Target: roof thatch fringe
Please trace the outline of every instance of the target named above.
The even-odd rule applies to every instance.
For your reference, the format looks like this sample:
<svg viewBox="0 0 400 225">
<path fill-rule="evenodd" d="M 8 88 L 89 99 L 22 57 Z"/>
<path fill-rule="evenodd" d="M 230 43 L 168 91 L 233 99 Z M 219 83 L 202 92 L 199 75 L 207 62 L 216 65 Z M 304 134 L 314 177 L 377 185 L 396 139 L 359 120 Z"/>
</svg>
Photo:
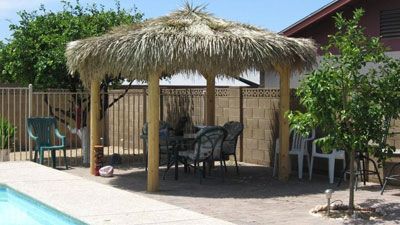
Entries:
<svg viewBox="0 0 400 225">
<path fill-rule="evenodd" d="M 170 15 L 149 20 L 139 24 L 118 27 L 103 36 L 84 39 L 69 43 L 66 50 L 67 64 L 70 74 L 79 73 L 84 84 L 88 85 L 93 78 L 102 79 L 107 75 L 112 76 L 117 76 L 121 74 L 124 78 L 145 81 L 149 75 L 169 74 L 198 72 L 202 74 L 233 76 L 239 76 L 242 72 L 251 69 L 268 71 L 274 69 L 274 65 L 289 67 L 293 70 L 309 69 L 315 63 L 316 55 L 316 48 L 314 43 L 311 39 L 291 38 L 285 37 L 269 31 L 245 24 L 219 19 L 204 11 L 203 7 L 195 7 L 187 5 L 182 9 L 171 13 Z"/>
</svg>

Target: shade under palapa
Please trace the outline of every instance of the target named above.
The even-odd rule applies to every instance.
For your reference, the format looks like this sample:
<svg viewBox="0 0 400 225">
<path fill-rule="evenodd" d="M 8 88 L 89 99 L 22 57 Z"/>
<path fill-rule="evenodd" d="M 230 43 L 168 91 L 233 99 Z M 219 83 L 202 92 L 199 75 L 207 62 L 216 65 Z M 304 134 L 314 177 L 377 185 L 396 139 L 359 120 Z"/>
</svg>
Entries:
<svg viewBox="0 0 400 225">
<path fill-rule="evenodd" d="M 197 72 L 204 75 L 211 75 L 238 76 L 246 70 L 262 70 L 266 71 L 273 70 L 278 66 L 298 70 L 308 69 L 315 63 L 316 49 L 314 42 L 310 39 L 290 38 L 249 25 L 220 19 L 205 11 L 204 7 L 194 7 L 187 4 L 182 9 L 173 12 L 166 16 L 148 20 L 138 24 L 121 26 L 116 28 L 104 35 L 70 42 L 67 47 L 66 53 L 68 70 L 72 74 L 78 73 L 87 87 L 92 79 L 100 80 L 106 76 L 122 76 L 128 79 L 144 81 L 148 80 L 148 76 L 153 74 L 162 75 L 172 75 L 180 72 L 187 73 Z"/>
</svg>

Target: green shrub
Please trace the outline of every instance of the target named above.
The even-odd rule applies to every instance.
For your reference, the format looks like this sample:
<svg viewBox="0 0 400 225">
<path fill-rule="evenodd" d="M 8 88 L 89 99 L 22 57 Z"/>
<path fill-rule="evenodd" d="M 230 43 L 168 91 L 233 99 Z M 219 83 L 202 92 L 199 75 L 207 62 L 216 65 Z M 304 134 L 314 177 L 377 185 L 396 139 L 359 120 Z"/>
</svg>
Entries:
<svg viewBox="0 0 400 225">
<path fill-rule="evenodd" d="M 15 131 L 16 130 L 14 126 L 6 120 L 1 118 L 0 119 L 0 149 L 4 149 L 8 148 L 9 144 L 9 141 L 14 137 Z"/>
</svg>

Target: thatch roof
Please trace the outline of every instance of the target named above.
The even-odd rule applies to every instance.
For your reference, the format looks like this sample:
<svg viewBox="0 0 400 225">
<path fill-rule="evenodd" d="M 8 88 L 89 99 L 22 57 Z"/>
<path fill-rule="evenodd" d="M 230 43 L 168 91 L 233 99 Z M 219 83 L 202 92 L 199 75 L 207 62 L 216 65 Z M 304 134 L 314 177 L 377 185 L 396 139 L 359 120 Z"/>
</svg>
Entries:
<svg viewBox="0 0 400 225">
<path fill-rule="evenodd" d="M 149 75 L 156 74 L 174 74 L 180 72 L 198 72 L 204 75 L 215 75 L 238 76 L 243 72 L 249 69 L 262 70 L 273 70 L 276 65 L 288 66 L 293 70 L 300 70 L 309 68 L 314 64 L 316 56 L 316 48 L 314 43 L 311 39 L 291 38 L 285 37 L 269 31 L 245 24 L 223 20 L 215 17 L 211 14 L 206 12 L 203 7 L 194 7 L 187 4 L 183 9 L 173 12 L 167 16 L 151 19 L 139 24 L 118 27 L 105 35 L 71 42 L 67 46 L 66 55 L 68 68 L 71 74 L 78 73 L 85 84 L 89 84 L 93 77 L 101 79 L 106 75 L 116 76 L 121 75 L 127 79 L 146 80 Z"/>
</svg>

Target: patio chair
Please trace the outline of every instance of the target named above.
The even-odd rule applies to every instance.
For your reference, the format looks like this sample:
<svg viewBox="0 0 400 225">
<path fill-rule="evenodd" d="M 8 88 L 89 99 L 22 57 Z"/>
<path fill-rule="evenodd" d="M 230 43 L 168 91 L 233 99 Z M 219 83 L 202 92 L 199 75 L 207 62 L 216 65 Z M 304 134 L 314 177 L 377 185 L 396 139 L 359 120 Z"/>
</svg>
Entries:
<svg viewBox="0 0 400 225">
<path fill-rule="evenodd" d="M 167 163 L 161 163 L 160 159 L 160 166 L 165 164 L 169 165 L 171 161 L 171 157 L 173 156 L 172 151 L 172 150 L 174 146 L 172 142 L 171 144 L 169 137 L 174 134 L 171 131 L 173 130 L 171 125 L 168 123 L 164 121 L 160 121 L 159 126 L 159 144 L 160 158 L 161 159 L 161 155 L 166 155 L 167 159 Z M 148 153 L 148 125 L 149 124 L 145 123 L 142 129 L 142 133 L 140 136 L 144 141 L 144 151 L 145 161 L 145 169 L 147 172 L 148 163 L 147 159 Z"/>
<path fill-rule="evenodd" d="M 355 190 L 357 190 L 359 181 L 363 182 L 365 187 L 369 175 L 376 175 L 378 179 L 380 186 L 383 187 L 383 183 L 380 176 L 378 167 L 377 162 L 369 157 L 365 152 L 360 151 L 356 151 L 355 162 L 356 162 L 355 169 Z M 344 169 L 337 185 L 337 186 L 341 186 L 342 180 L 345 180 L 347 174 L 351 175 L 350 174 L 350 172 L 348 168 L 344 165 Z M 371 164 L 373 165 L 373 170 L 370 170 L 368 165 L 372 165 Z"/>
<path fill-rule="evenodd" d="M 53 117 L 38 117 L 34 118 L 27 118 L 28 133 L 29 137 L 35 142 L 34 149 L 34 160 L 36 163 L 37 157 L 38 152 L 40 156 L 39 159 L 39 163 L 43 165 L 44 159 L 44 151 L 51 151 L 51 154 L 53 166 L 54 169 L 56 166 L 56 150 L 63 150 L 64 160 L 65 165 L 68 170 L 68 166 L 66 156 L 66 136 L 61 135 L 57 127 L 56 119 Z M 55 137 L 59 138 L 61 143 L 57 145 L 51 141 L 52 139 L 52 131 L 54 131 Z"/>
<path fill-rule="evenodd" d="M 237 162 L 236 151 L 238 138 L 239 136 L 243 131 L 244 127 L 242 123 L 233 121 L 231 121 L 226 123 L 222 126 L 226 129 L 227 133 L 227 136 L 223 143 L 222 150 L 222 156 L 224 164 L 225 170 L 226 171 L 227 171 L 226 162 L 225 163 L 225 158 L 231 156 L 229 155 L 233 155 L 234 157 L 236 169 L 237 174 L 239 174 L 239 170 Z"/>
<path fill-rule="evenodd" d="M 323 153 L 322 151 L 318 151 L 315 142 L 313 142 L 312 147 L 311 161 L 311 165 L 309 171 L 309 178 L 311 181 L 312 177 L 313 167 L 314 162 L 314 158 L 321 158 L 328 159 L 329 177 L 329 182 L 332 184 L 334 182 L 335 162 L 337 160 L 343 160 L 343 169 L 344 171 L 346 167 L 346 163 L 345 152 L 342 150 L 337 150 L 335 149 L 330 152 L 332 153 Z"/>
<path fill-rule="evenodd" d="M 297 155 L 298 161 L 298 175 L 299 179 L 302 179 L 303 175 L 303 161 L 305 156 L 306 158 L 309 170 L 310 170 L 310 161 L 308 147 L 308 142 L 314 140 L 315 138 L 315 130 L 312 130 L 311 135 L 310 137 L 304 137 L 299 133 L 293 130 L 292 129 L 291 134 L 292 139 L 291 141 L 292 145 L 289 151 L 289 155 Z M 277 170 L 277 166 L 280 148 L 279 147 L 279 139 L 276 139 L 275 150 L 274 160 L 273 175 L 276 176 Z"/>
<path fill-rule="evenodd" d="M 200 168 L 197 167 L 202 163 L 202 173 L 200 173 L 200 184 L 203 176 L 205 178 L 206 163 L 212 163 L 217 158 L 220 162 L 221 176 L 224 180 L 223 174 L 224 166 L 223 168 L 222 147 L 223 143 L 225 138 L 226 138 L 227 132 L 223 127 L 217 126 L 208 126 L 197 133 L 194 141 L 192 145 L 194 147 L 187 151 L 179 152 L 179 156 L 182 158 L 186 165 L 189 165 L 193 167 L 195 171 Z M 193 163 L 192 165 L 189 163 Z"/>
<path fill-rule="evenodd" d="M 400 174 L 393 174 L 396 169 L 400 167 L 400 163 L 397 163 L 393 165 L 390 170 L 388 174 L 384 179 L 384 181 L 381 191 L 381 195 L 383 195 L 383 193 L 387 185 L 388 181 L 400 181 Z"/>
</svg>

